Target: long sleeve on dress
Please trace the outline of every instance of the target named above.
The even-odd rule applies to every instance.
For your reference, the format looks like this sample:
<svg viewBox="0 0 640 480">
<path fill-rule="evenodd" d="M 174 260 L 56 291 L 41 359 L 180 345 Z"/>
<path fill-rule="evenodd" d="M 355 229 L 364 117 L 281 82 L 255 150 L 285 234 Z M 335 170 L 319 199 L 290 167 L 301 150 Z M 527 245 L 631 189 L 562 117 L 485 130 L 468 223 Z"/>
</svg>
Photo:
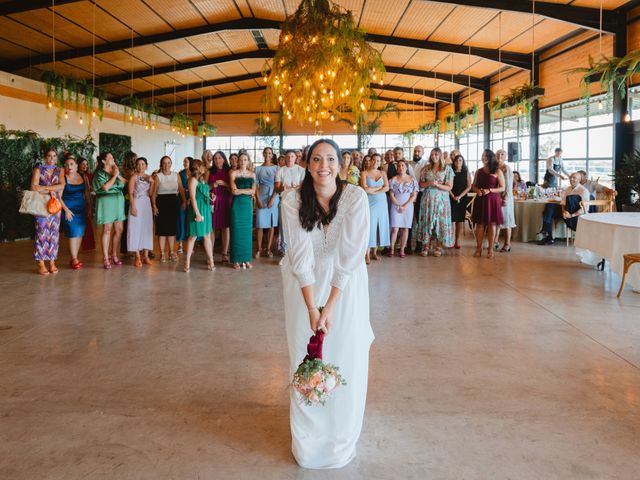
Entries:
<svg viewBox="0 0 640 480">
<path fill-rule="evenodd" d="M 354 189 L 355 198 L 344 215 L 345 215 L 342 226 L 342 230 L 338 244 L 334 264 L 334 272 L 331 281 L 331 285 L 343 291 L 353 271 L 364 261 L 364 257 L 368 246 L 368 234 L 370 227 L 370 213 L 367 196 L 362 189 Z"/>
<path fill-rule="evenodd" d="M 284 236 L 287 248 L 287 253 L 292 271 L 299 283 L 301 288 L 315 283 L 314 266 L 314 256 L 311 232 L 306 231 L 301 225 L 299 217 L 299 209 L 300 203 L 298 191 L 287 191 L 283 197 L 281 205 L 281 213 L 284 232 Z"/>
</svg>

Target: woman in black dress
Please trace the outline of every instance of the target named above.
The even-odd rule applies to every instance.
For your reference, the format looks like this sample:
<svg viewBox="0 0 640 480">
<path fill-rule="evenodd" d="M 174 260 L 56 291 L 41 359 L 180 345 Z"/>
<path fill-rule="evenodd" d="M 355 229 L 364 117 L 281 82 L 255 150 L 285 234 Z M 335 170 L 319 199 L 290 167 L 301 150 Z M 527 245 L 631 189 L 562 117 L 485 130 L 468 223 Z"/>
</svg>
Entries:
<svg viewBox="0 0 640 480">
<path fill-rule="evenodd" d="M 467 194 L 470 190 L 472 185 L 472 180 L 463 156 L 459 154 L 453 158 L 452 166 L 454 171 L 454 180 L 452 189 L 450 191 L 450 196 L 452 221 L 455 225 L 455 238 L 454 249 L 461 249 L 459 242 L 461 233 L 463 230 L 466 214 L 466 210 L 469 199 Z"/>
</svg>

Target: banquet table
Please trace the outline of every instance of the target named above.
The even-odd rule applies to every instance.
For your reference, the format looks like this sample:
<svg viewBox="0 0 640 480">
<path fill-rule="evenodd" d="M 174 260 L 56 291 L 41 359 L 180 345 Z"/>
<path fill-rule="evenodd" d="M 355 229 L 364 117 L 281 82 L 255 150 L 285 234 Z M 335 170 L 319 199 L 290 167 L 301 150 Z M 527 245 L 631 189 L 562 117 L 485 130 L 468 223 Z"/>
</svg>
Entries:
<svg viewBox="0 0 640 480">
<path fill-rule="evenodd" d="M 560 204 L 559 200 L 553 199 L 546 199 L 532 200 L 534 199 L 521 200 L 515 199 L 514 204 L 515 219 L 517 226 L 513 232 L 513 241 L 529 242 L 537 240 L 537 235 L 541 228 L 543 211 L 547 203 Z M 560 219 L 554 223 L 553 236 L 557 238 L 566 238 L 566 230 L 565 223 Z"/>
<path fill-rule="evenodd" d="M 582 262 L 590 264 L 596 264 L 604 258 L 609 262 L 611 271 L 621 276 L 623 272 L 623 254 L 640 253 L 640 213 L 618 212 L 594 213 L 582 215 L 578 222 L 575 240 L 575 246 Z M 631 267 L 627 275 L 627 283 L 631 285 L 634 291 L 640 292 L 640 266 L 636 265 Z"/>
</svg>

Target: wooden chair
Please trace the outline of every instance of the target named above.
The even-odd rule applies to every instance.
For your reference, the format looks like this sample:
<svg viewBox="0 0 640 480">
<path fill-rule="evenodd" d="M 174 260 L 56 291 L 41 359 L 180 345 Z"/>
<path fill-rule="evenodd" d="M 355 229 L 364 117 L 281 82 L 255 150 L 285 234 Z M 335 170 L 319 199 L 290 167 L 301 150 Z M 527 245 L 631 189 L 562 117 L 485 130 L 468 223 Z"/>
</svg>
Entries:
<svg viewBox="0 0 640 480">
<path fill-rule="evenodd" d="M 586 202 L 582 201 L 580 203 L 581 208 L 585 214 L 588 213 L 589 207 L 599 207 L 598 212 L 613 212 L 613 198 L 606 198 L 608 199 L 596 200 L 590 200 Z"/>
<path fill-rule="evenodd" d="M 469 225 L 475 240 L 475 224 L 473 221 L 473 207 L 476 197 L 476 193 L 468 193 L 469 200 L 466 207 L 465 222 Z"/>
<path fill-rule="evenodd" d="M 620 297 L 623 291 L 626 277 L 629 269 L 632 265 L 636 263 L 640 263 L 640 253 L 633 253 L 629 254 L 623 254 L 624 263 L 624 267 L 621 285 L 617 294 L 617 298 L 621 298 Z"/>
</svg>

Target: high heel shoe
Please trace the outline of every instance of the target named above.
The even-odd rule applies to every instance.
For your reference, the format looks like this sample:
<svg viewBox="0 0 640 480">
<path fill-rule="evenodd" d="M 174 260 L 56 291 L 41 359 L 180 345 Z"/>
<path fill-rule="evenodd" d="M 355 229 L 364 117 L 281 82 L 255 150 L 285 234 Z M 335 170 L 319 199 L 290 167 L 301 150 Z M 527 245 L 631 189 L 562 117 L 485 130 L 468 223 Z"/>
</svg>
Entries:
<svg viewBox="0 0 640 480">
<path fill-rule="evenodd" d="M 236 270 L 242 269 L 241 268 L 240 264 L 236 263 L 233 264 L 233 269 Z"/>
<path fill-rule="evenodd" d="M 77 259 L 72 259 L 70 263 L 70 267 L 75 270 L 77 270 L 81 268 L 83 264 Z"/>
<path fill-rule="evenodd" d="M 55 264 L 54 261 L 50 261 L 49 270 L 50 273 L 52 274 L 56 274 L 58 273 L 58 269 Z"/>
<path fill-rule="evenodd" d="M 185 264 L 183 268 L 183 270 L 186 274 L 187 273 L 190 271 L 190 264 L 189 262 L 185 262 Z"/>
<path fill-rule="evenodd" d="M 245 264 L 247 269 L 252 269 L 253 267 L 253 266 L 250 262 L 246 262 L 246 264 Z"/>
<path fill-rule="evenodd" d="M 38 268 L 37 273 L 41 275 L 46 276 L 50 275 L 50 273 L 42 261 L 38 263 Z"/>
<path fill-rule="evenodd" d="M 255 255 L 256 260 L 257 259 L 261 257 L 261 253 L 260 249 L 258 249 Z"/>
<path fill-rule="evenodd" d="M 106 270 L 108 270 L 112 268 L 112 266 L 109 257 L 104 257 L 103 262 L 103 268 Z"/>
<path fill-rule="evenodd" d="M 504 245 L 500 251 L 501 252 L 505 253 L 509 253 L 511 250 L 511 245 Z"/>
<path fill-rule="evenodd" d="M 210 271 L 214 271 L 216 269 L 215 264 L 213 259 L 210 259 L 207 264 L 207 269 Z"/>
<path fill-rule="evenodd" d="M 122 261 L 116 256 L 112 256 L 111 259 L 112 264 L 116 266 L 120 266 L 122 265 Z"/>
<path fill-rule="evenodd" d="M 229 263 L 229 258 L 228 254 L 224 253 L 222 253 L 222 262 L 225 263 Z"/>
</svg>

